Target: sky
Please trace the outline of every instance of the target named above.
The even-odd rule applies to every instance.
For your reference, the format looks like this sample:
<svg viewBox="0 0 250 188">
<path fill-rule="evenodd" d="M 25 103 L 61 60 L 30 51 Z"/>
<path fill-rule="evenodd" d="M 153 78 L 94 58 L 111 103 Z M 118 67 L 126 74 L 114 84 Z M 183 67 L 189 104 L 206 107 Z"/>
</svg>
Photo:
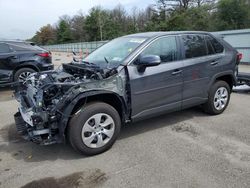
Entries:
<svg viewBox="0 0 250 188">
<path fill-rule="evenodd" d="M 82 10 L 83 14 L 87 14 L 90 8 L 97 5 L 100 5 L 104 8 L 111 9 L 120 3 L 124 6 L 127 11 L 128 11 L 134 7 L 142 8 L 146 8 L 150 4 L 156 3 L 156 0 L 0 0 L 0 39 L 28 39 L 32 37 L 36 32 L 41 27 L 48 24 L 53 24 L 57 22 L 59 17 L 66 14 L 71 16 Z"/>
</svg>

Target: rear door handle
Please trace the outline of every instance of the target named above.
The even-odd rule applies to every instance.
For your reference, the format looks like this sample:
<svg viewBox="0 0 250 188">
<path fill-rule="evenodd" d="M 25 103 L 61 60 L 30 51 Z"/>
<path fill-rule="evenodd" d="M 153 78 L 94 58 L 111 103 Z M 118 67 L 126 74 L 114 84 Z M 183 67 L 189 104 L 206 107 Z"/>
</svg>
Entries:
<svg viewBox="0 0 250 188">
<path fill-rule="evenodd" d="M 210 64 L 213 66 L 218 64 L 219 63 L 216 59 L 214 62 L 213 60 Z"/>
<path fill-rule="evenodd" d="M 11 59 L 17 59 L 19 57 L 15 56 L 10 56 Z"/>
<path fill-rule="evenodd" d="M 183 71 L 178 69 L 176 71 L 175 69 L 172 73 L 172 75 L 176 75 L 181 73 Z"/>
</svg>

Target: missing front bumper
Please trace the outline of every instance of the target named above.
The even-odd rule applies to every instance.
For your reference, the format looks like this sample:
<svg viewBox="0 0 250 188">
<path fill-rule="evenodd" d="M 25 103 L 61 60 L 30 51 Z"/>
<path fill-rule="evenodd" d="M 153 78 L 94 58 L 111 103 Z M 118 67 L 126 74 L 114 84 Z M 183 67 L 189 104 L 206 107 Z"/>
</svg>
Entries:
<svg viewBox="0 0 250 188">
<path fill-rule="evenodd" d="M 33 127 L 24 121 L 24 120 L 20 112 L 17 112 L 14 116 L 17 132 L 26 140 L 31 141 L 38 144 L 43 145 L 48 145 L 56 143 L 58 143 L 58 138 L 52 132 L 49 128 L 42 129 L 36 130 L 35 127 Z"/>
<path fill-rule="evenodd" d="M 18 113 L 14 114 L 15 124 L 16 124 L 17 132 L 21 135 L 25 136 L 26 135 L 27 137 L 28 131 L 27 133 L 27 128 L 26 123 L 23 119 L 20 112 L 16 112 Z"/>
</svg>

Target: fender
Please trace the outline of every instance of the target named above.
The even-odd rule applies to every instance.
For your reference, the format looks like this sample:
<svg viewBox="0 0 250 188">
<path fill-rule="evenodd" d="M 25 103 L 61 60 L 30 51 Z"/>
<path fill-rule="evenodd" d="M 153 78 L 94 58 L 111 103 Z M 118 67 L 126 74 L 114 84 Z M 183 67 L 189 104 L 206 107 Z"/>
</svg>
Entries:
<svg viewBox="0 0 250 188">
<path fill-rule="evenodd" d="M 15 71 L 21 68 L 27 67 L 32 68 L 37 71 L 39 71 L 39 67 L 34 64 L 34 61 L 24 61 L 26 62 L 21 62 L 20 65 L 19 65 L 15 67 Z"/>
<path fill-rule="evenodd" d="M 92 91 L 87 91 L 74 96 L 69 99 L 71 101 L 70 103 L 66 103 L 61 109 L 61 113 L 62 117 L 61 116 L 59 123 L 58 121 L 59 134 L 61 135 L 62 141 L 63 142 L 65 142 L 65 130 L 71 117 L 72 117 L 72 112 L 75 106 L 80 100 L 85 98 L 90 97 L 97 95 L 111 94 L 116 96 L 120 101 L 122 105 L 122 122 L 126 122 L 127 119 L 128 121 L 128 110 L 127 106 L 123 97 L 116 93 L 112 91 L 106 90 L 90 90 Z"/>
</svg>

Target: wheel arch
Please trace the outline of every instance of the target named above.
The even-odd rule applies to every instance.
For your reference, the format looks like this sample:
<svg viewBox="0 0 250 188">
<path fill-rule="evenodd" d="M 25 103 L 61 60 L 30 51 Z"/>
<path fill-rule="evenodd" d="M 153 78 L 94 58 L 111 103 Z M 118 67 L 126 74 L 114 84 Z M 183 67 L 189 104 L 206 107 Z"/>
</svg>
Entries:
<svg viewBox="0 0 250 188">
<path fill-rule="evenodd" d="M 14 70 L 12 75 L 12 79 L 14 82 L 14 78 L 17 71 L 24 68 L 29 68 L 35 70 L 37 72 L 39 72 L 40 71 L 38 67 L 34 65 L 28 64 L 22 64 L 24 65 L 17 66 Z"/>
<path fill-rule="evenodd" d="M 114 92 L 108 91 L 89 91 L 91 92 L 87 92 L 80 94 L 73 99 L 65 108 L 63 112 L 64 116 L 62 118 L 59 123 L 59 125 L 62 124 L 59 128 L 60 133 L 63 137 L 63 138 L 65 142 L 65 133 L 67 132 L 67 128 L 70 120 L 73 115 L 77 113 L 82 107 L 88 103 L 93 102 L 103 102 L 108 104 L 112 106 L 116 109 L 120 116 L 122 124 L 123 123 L 125 123 L 127 119 L 128 121 L 129 115 L 127 106 L 123 97 Z"/>
<path fill-rule="evenodd" d="M 229 72 L 224 72 L 216 75 L 212 80 L 213 81 L 209 84 L 209 88 L 211 88 L 212 84 L 213 84 L 218 81 L 220 81 L 218 80 L 224 81 L 228 83 L 232 91 L 233 86 L 236 85 L 237 82 L 235 77 L 232 71 L 227 71 Z"/>
<path fill-rule="evenodd" d="M 112 106 L 116 109 L 119 114 L 121 118 L 121 120 L 124 116 L 123 112 L 125 112 L 125 103 L 123 99 L 121 97 L 114 93 L 100 93 L 93 95 L 89 95 L 81 97 L 78 101 L 74 106 L 74 107 L 71 112 L 71 116 L 72 115 L 77 112 L 77 111 L 81 109 L 81 107 L 88 103 L 93 102 L 103 102 L 108 104 Z"/>
<path fill-rule="evenodd" d="M 221 76 L 217 78 L 216 77 L 216 81 L 224 81 L 228 83 L 230 87 L 231 91 L 234 84 L 233 77 L 230 75 L 223 75 L 225 76 Z"/>
</svg>

